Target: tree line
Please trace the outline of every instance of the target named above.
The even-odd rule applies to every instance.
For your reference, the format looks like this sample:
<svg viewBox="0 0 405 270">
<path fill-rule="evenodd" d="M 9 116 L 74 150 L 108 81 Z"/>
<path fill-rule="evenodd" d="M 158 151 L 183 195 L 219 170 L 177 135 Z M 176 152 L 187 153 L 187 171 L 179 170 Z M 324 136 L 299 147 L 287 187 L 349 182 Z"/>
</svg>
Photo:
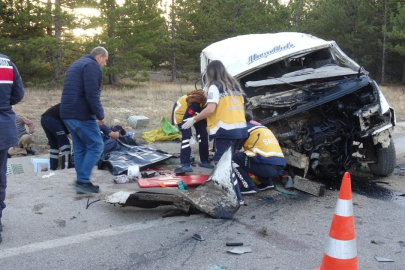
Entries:
<svg viewBox="0 0 405 270">
<path fill-rule="evenodd" d="M 173 79 L 186 78 L 190 72 L 199 70 L 199 56 L 202 49 L 214 42 L 239 35 L 257 33 L 271 33 L 287 31 L 295 31 L 308 33 L 327 40 L 335 40 L 342 49 L 352 58 L 367 69 L 376 80 L 383 83 L 405 83 L 405 2 L 400 0 L 292 0 L 288 1 L 265 0 L 97 0 L 0 0 L 0 52 L 9 56 L 17 66 L 27 86 L 57 84 L 62 82 L 64 73 L 71 63 L 88 52 L 97 45 L 103 45 L 109 52 L 109 63 L 104 69 L 105 83 L 116 84 L 119 78 L 130 78 L 136 82 L 148 80 L 148 70 L 164 68 L 170 71 Z M 75 35 L 75 29 L 94 29 L 94 35 Z M 88 8 L 92 11 L 97 11 L 98 17 L 76 12 L 81 8 Z"/>
</svg>

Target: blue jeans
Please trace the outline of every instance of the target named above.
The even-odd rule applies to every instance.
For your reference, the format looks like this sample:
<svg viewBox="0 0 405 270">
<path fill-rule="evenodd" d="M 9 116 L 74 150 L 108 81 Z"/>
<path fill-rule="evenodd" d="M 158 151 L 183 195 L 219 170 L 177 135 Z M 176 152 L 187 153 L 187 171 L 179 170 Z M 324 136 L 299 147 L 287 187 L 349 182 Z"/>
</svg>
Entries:
<svg viewBox="0 0 405 270">
<path fill-rule="evenodd" d="M 104 144 L 101 135 L 99 127 L 96 120 L 91 120 L 83 121 L 75 119 L 65 119 L 63 120 L 71 135 L 72 136 L 75 161 L 75 168 L 77 175 L 77 182 L 84 183 L 90 183 L 90 176 L 93 168 L 97 163 L 103 151 Z"/>
</svg>

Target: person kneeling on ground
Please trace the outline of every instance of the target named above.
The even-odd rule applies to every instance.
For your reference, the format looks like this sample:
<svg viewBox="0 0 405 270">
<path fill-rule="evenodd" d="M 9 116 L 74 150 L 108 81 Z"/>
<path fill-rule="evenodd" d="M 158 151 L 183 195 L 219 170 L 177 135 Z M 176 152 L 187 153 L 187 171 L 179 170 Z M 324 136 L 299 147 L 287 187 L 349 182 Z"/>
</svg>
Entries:
<svg viewBox="0 0 405 270">
<path fill-rule="evenodd" d="M 193 170 L 190 165 L 191 150 L 190 145 L 192 138 L 192 132 L 190 128 L 184 129 L 182 128 L 184 120 L 194 117 L 196 114 L 200 113 L 207 100 L 207 99 L 203 90 L 199 89 L 200 90 L 195 90 L 183 96 L 175 103 L 172 114 L 172 120 L 173 124 L 177 124 L 182 134 L 181 150 L 180 154 L 181 168 L 175 169 L 174 173 L 192 172 Z M 200 163 L 199 161 L 198 166 L 212 169 L 214 166 L 209 161 L 208 136 L 206 119 L 194 124 L 195 130 L 196 130 L 199 147 Z"/>
<path fill-rule="evenodd" d="M 41 125 L 48 139 L 50 147 L 50 170 L 58 170 L 59 152 L 62 154 L 62 160 L 61 169 L 65 169 L 65 160 L 70 161 L 71 151 L 71 146 L 68 137 L 70 137 L 70 133 L 60 117 L 60 103 L 50 108 L 42 114 L 41 119 Z M 69 164 L 68 167 L 72 167 Z"/>
<path fill-rule="evenodd" d="M 241 194 L 253 194 L 257 192 L 257 189 L 264 190 L 274 188 L 274 184 L 271 178 L 281 175 L 286 163 L 284 156 L 277 140 L 273 133 L 266 127 L 252 119 L 252 115 L 246 111 L 247 129 L 249 136 L 247 139 L 238 141 L 236 148 L 238 151 L 243 145 L 244 151 L 242 152 L 238 152 L 233 155 L 233 165 L 236 175 L 241 186 Z M 257 187 L 251 178 L 248 173 L 250 173 L 258 177 L 261 184 Z"/>
<path fill-rule="evenodd" d="M 18 145 L 14 146 L 15 147 L 10 148 L 8 152 L 10 156 L 15 156 L 19 154 L 25 155 L 29 154 L 33 155 L 37 155 L 39 153 L 38 152 L 33 145 L 32 147 L 33 140 L 32 139 L 32 135 L 35 131 L 35 127 L 34 122 L 20 115 L 16 115 L 15 120 L 15 124 L 17 129 Z M 28 126 L 28 133 L 27 131 L 25 126 Z"/>
</svg>

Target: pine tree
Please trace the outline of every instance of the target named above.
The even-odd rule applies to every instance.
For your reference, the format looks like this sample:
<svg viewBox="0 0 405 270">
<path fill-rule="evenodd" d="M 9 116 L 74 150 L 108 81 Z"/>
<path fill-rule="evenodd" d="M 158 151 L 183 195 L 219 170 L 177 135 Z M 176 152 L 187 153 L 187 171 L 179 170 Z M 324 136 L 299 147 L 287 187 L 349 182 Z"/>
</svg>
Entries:
<svg viewBox="0 0 405 270">
<path fill-rule="evenodd" d="M 118 75 L 132 79 L 136 81 L 144 81 L 148 79 L 147 69 L 151 68 L 153 62 L 148 58 L 152 58 L 158 47 L 159 41 L 164 35 L 165 25 L 165 21 L 163 17 L 163 12 L 159 7 L 160 0 L 140 0 L 136 1 L 128 0 L 121 6 L 117 5 L 116 0 L 102 0 L 98 3 L 93 3 L 93 7 L 99 9 L 101 14 L 100 18 L 93 18 L 91 23 L 88 27 L 102 26 L 103 32 L 95 37 L 92 43 L 93 46 L 102 44 L 108 50 L 109 54 L 108 66 L 104 68 L 109 84 L 116 84 Z"/>
<path fill-rule="evenodd" d="M 192 0 L 173 0 L 170 13 L 171 23 L 175 27 L 171 31 L 174 35 L 171 40 L 171 46 L 167 46 L 171 51 L 171 55 L 176 54 L 175 70 L 182 76 L 182 70 L 185 73 L 190 70 L 198 71 L 200 64 L 199 56 L 203 48 L 215 42 L 228 38 L 244 34 L 276 32 L 290 30 L 290 25 L 288 8 L 280 3 L 276 0 L 265 1 L 255 0 L 202 0 L 198 1 Z M 173 68 L 173 57 L 167 58 Z"/>
<path fill-rule="evenodd" d="M 392 31 L 388 32 L 387 35 L 391 41 L 388 45 L 391 51 L 395 52 L 400 58 L 402 62 L 402 83 L 405 83 L 405 5 L 402 3 L 397 3 L 397 12 L 391 14 L 390 21 L 392 25 Z"/>
</svg>

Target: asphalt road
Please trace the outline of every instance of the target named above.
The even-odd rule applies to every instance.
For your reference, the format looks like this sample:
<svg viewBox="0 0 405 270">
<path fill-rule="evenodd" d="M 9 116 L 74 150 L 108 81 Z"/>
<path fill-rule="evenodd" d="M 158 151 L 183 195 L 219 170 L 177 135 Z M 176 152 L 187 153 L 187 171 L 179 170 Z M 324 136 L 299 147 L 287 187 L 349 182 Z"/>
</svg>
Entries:
<svg viewBox="0 0 405 270">
<path fill-rule="evenodd" d="M 328 234 L 337 198 L 338 192 L 332 185 L 323 197 L 315 197 L 298 191 L 291 195 L 286 195 L 273 190 L 263 192 L 253 196 L 244 196 L 248 206 L 241 207 L 232 220 L 213 219 L 202 215 L 183 216 L 166 218 L 161 217 L 170 207 L 149 210 L 115 206 L 102 202 L 96 202 L 86 209 L 86 198 L 76 198 L 72 188 L 75 175 L 74 170 L 57 171 L 55 175 L 48 178 L 42 178 L 46 173 L 32 173 L 27 170 L 25 174 L 9 176 L 7 204 L 2 221 L 4 225 L 3 241 L 0 245 L 0 269 L 157 269 L 193 269 L 210 270 L 233 269 L 312 269 L 319 266 Z M 405 196 L 405 185 L 404 176 L 394 175 L 372 181 L 354 180 L 352 184 L 357 245 L 360 269 L 405 269 Z M 94 182 L 98 183 L 105 193 L 132 188 L 131 184 L 118 185 L 111 182 L 112 177 L 108 172 L 94 170 Z M 405 135 L 400 128 L 394 137 L 397 146 L 398 166 L 405 167 Z M 234 255 L 227 252 L 226 242 L 241 242 L 252 247 L 252 253 Z M 389 258 L 396 262 L 378 263 L 374 256 Z M 196 232 L 207 240 L 200 242 L 190 238 Z"/>
</svg>

